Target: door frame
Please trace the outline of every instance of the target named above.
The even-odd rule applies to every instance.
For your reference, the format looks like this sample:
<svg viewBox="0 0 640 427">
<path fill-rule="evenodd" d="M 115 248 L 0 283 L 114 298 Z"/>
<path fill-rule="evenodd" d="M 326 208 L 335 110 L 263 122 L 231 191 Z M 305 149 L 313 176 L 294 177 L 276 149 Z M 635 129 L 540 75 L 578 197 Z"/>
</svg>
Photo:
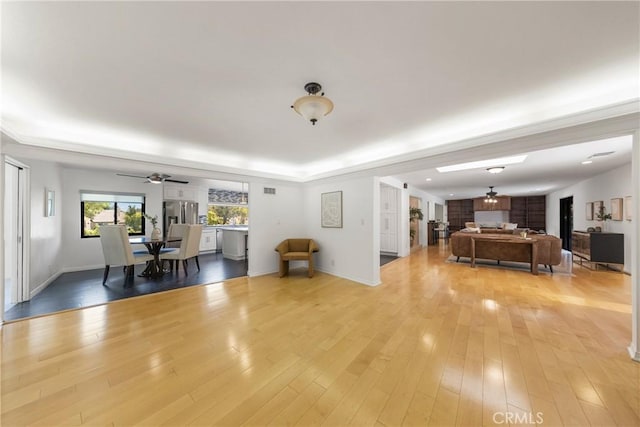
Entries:
<svg viewBox="0 0 640 427">
<path fill-rule="evenodd" d="M 0 194 L 2 201 L 2 215 L 1 217 L 3 230 L 2 235 L 6 235 L 4 228 L 4 216 L 6 212 L 4 205 L 5 192 L 4 189 L 4 183 L 6 164 L 9 164 L 19 169 L 18 180 L 18 196 L 19 204 L 18 217 L 18 222 L 21 233 L 21 237 L 22 249 L 19 254 L 21 259 L 18 259 L 19 272 L 18 295 L 18 302 L 26 301 L 30 299 L 29 283 L 30 271 L 30 225 L 31 211 L 30 170 L 29 166 L 15 159 L 3 154 L 0 165 L 3 184 L 0 189 Z M 3 265 L 2 272 L 3 277 L 2 284 L 2 293 L 0 298 L 2 303 L 2 320 L 4 320 L 4 274 L 6 267 L 4 264 L 4 246 L 3 244 L 2 255 L 2 261 Z"/>
</svg>

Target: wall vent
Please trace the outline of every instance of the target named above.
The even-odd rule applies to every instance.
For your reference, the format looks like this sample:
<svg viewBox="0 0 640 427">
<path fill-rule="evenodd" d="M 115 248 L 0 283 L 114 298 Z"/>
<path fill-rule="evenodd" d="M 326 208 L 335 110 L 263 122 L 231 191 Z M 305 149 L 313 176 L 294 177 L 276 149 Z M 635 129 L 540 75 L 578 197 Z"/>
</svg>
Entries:
<svg viewBox="0 0 640 427">
<path fill-rule="evenodd" d="M 276 188 L 264 187 L 264 194 L 270 194 L 275 195 L 276 193 Z"/>
</svg>

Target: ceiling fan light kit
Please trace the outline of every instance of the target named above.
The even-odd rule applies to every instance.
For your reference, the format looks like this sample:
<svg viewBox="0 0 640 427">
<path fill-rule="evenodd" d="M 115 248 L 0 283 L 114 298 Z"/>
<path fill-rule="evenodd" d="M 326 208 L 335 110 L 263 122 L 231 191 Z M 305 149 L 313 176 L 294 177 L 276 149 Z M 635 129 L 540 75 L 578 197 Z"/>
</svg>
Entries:
<svg viewBox="0 0 640 427">
<path fill-rule="evenodd" d="M 312 123 L 312 125 L 315 125 L 317 121 L 332 112 L 334 106 L 332 101 L 328 98 L 324 96 L 324 92 L 317 94 L 322 90 L 322 86 L 319 83 L 311 82 L 305 85 L 304 88 L 308 95 L 297 99 L 291 107 L 304 118 Z"/>
<path fill-rule="evenodd" d="M 484 200 L 485 203 L 489 203 L 493 204 L 498 202 L 497 198 L 496 197 L 498 193 L 493 190 L 494 186 L 490 186 L 490 191 L 486 193 L 486 196 Z"/>
<path fill-rule="evenodd" d="M 502 172 L 505 168 L 504 166 L 496 166 L 498 167 L 493 167 L 487 168 L 487 171 L 492 174 L 497 174 Z"/>
<path fill-rule="evenodd" d="M 170 182 L 182 184 L 188 184 L 189 181 L 178 180 L 174 179 L 168 179 L 172 176 L 166 174 L 154 173 L 147 176 L 135 175 L 117 173 L 116 175 L 121 176 L 138 178 L 145 179 L 147 183 L 158 184 L 165 182 Z"/>
</svg>

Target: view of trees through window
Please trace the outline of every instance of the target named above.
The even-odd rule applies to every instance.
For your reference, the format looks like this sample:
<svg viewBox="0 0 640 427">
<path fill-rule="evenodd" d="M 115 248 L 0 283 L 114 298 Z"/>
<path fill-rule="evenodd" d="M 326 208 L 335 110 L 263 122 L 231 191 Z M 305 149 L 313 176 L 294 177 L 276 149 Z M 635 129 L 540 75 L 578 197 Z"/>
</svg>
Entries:
<svg viewBox="0 0 640 427">
<path fill-rule="evenodd" d="M 110 224 L 126 224 L 129 235 L 140 235 L 144 234 L 143 210 L 143 203 L 129 202 L 114 202 L 82 201 L 83 229 L 82 237 L 99 236 L 99 229 L 101 225 Z"/>
<path fill-rule="evenodd" d="M 208 225 L 248 225 L 248 208 L 245 206 L 221 205 L 209 205 L 208 209 L 207 222 Z"/>
</svg>

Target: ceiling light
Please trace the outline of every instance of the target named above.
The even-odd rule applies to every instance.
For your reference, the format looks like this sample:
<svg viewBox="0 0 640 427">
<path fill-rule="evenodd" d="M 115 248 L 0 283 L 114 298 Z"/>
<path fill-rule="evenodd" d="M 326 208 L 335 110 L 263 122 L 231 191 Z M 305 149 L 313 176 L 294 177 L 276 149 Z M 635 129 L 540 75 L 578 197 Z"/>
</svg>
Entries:
<svg viewBox="0 0 640 427">
<path fill-rule="evenodd" d="M 320 84 L 313 82 L 305 84 L 304 88 L 308 95 L 297 99 L 291 107 L 304 118 L 312 123 L 314 126 L 318 120 L 327 115 L 332 111 L 334 106 L 332 101 L 324 96 L 324 91 L 318 95 L 322 88 Z"/>
<path fill-rule="evenodd" d="M 448 166 L 435 168 L 441 173 L 448 172 L 472 169 L 481 168 L 489 168 L 504 165 L 514 164 L 518 163 L 522 163 L 527 157 L 527 155 L 521 155 L 517 156 L 507 157 L 471 162 Z"/>
<path fill-rule="evenodd" d="M 497 193 L 498 192 L 493 191 L 494 186 L 490 186 L 490 191 L 486 193 L 486 196 L 484 200 L 485 203 L 489 203 L 492 204 L 497 203 L 497 197 L 496 199 Z"/>
<path fill-rule="evenodd" d="M 487 170 L 489 173 L 496 174 L 500 173 L 506 168 L 502 166 L 498 167 L 495 167 L 487 168 Z"/>
<path fill-rule="evenodd" d="M 581 162 L 583 164 L 589 164 L 593 163 L 592 160 L 586 160 Z"/>
<path fill-rule="evenodd" d="M 432 181 L 432 179 L 430 178 L 426 178 L 426 181 Z"/>
</svg>

